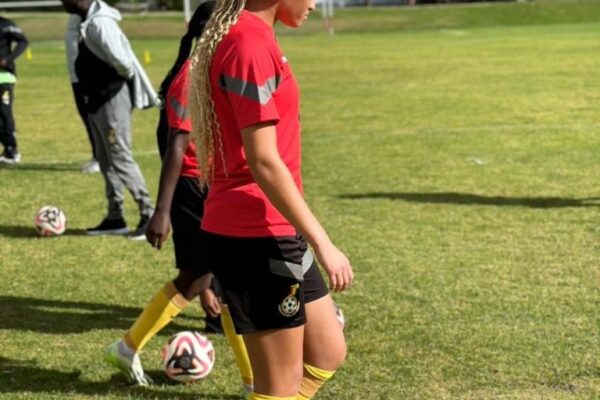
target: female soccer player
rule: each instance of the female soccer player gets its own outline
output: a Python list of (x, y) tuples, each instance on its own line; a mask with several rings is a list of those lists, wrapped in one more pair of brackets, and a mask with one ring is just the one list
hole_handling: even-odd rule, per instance
[(169, 225), (173, 225), (173, 236), (178, 276), (159, 290), (123, 338), (110, 346), (107, 352), (107, 360), (113, 365), (123, 370), (132, 382), (142, 385), (149, 383), (141, 365), (139, 353), (147, 342), (187, 306), (188, 302), (200, 294), (203, 307), (208, 314), (214, 317), (221, 313), (224, 330), (233, 349), (247, 392), (252, 390), (252, 376), (245, 347), (240, 337), (235, 335), (227, 306), (221, 306), (209, 287), (211, 276), (208, 272), (207, 263), (199, 256), (198, 250), (201, 246), (200, 223), (202, 217), (205, 192), (200, 189), (194, 143), (190, 141), (191, 123), (188, 115), (189, 57), (192, 44), (201, 34), (214, 6), (214, 2), (205, 2), (200, 5), (190, 21), (186, 35), (182, 38), (178, 58), (161, 86), (165, 107), (163, 123), (159, 124), (157, 135), (166, 146), (160, 151), (164, 156), (161, 173), (157, 206), (146, 232), (146, 238), (151, 245), (160, 250), (168, 235)]
[(303, 199), (300, 166), (299, 91), (291, 69), (275, 38), (273, 26), (278, 20), (291, 27), (299, 27), (314, 7), (315, 0), (219, 0), (193, 57), (191, 107), (192, 124), (203, 183), (209, 187), (202, 224), (207, 259), (221, 285), (237, 331), (244, 336), (254, 374), (254, 390), (248, 399), (310, 399), (342, 363), (346, 355), (346, 347), (342, 329), (336, 318), (334, 303), (304, 240), (310, 244), (329, 279), (331, 290), (345, 290), (353, 280), (352, 268), (346, 256), (336, 248)]

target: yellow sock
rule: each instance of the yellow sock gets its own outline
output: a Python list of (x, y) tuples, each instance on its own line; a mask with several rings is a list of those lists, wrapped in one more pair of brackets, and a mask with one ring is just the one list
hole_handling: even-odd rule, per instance
[(235, 360), (242, 378), (244, 384), (251, 387), (253, 384), (253, 378), (251, 366), (248, 354), (242, 336), (236, 334), (232, 318), (227, 305), (222, 305), (221, 310), (221, 320), (222, 326), (228, 341), (233, 351)]
[(325, 382), (328, 380), (334, 375), (335, 371), (328, 371), (312, 366), (308, 364), (304, 364), (304, 375), (300, 384), (300, 389), (297, 396), (297, 400), (305, 400), (312, 399)]
[(260, 394), (253, 392), (248, 396), (247, 400), (296, 400), (296, 396), (288, 397), (277, 397)]
[(187, 306), (188, 302), (185, 298), (176, 288), (172, 282), (168, 282), (158, 291), (147, 305), (138, 318), (123, 338), (124, 342), (131, 348), (138, 353), (150, 339), (167, 324)]

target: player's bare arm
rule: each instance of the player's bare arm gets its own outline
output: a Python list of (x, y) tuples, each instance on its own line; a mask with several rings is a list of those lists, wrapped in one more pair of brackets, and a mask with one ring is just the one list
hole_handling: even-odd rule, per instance
[(151, 246), (161, 249), (162, 245), (167, 238), (170, 228), (170, 212), (173, 196), (178, 179), (182, 164), (182, 159), (190, 140), (190, 135), (186, 133), (171, 132), (169, 135), (165, 156), (161, 170), (156, 208), (146, 231), (146, 239)]
[(277, 148), (275, 126), (271, 123), (263, 123), (242, 130), (242, 137), (249, 167), (255, 180), (273, 204), (292, 225), (302, 233), (314, 249), (318, 260), (329, 276), (331, 290), (342, 291), (350, 285), (353, 279), (352, 268), (348, 259), (342, 252), (333, 245), (324, 229), (308, 207), (296, 185), (288, 169), (278, 153)]

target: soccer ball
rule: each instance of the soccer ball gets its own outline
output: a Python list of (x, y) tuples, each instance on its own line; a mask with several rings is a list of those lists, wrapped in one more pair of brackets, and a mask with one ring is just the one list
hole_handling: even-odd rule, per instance
[(66, 228), (66, 216), (62, 210), (55, 206), (45, 205), (36, 212), (34, 222), (35, 228), (38, 234), (48, 237), (51, 236), (57, 236), (63, 234)]
[(194, 381), (205, 377), (210, 373), (215, 361), (215, 355), (212, 343), (209, 339), (197, 332), (189, 331), (182, 331), (172, 336), (165, 345), (162, 353), (163, 367), (165, 372), (168, 377), (179, 382), (190, 383)]

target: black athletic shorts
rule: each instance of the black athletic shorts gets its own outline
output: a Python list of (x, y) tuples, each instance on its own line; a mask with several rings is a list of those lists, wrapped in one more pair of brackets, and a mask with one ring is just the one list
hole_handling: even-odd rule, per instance
[(174, 193), (170, 212), (176, 264), (177, 269), (195, 272), (199, 276), (203, 275), (209, 272), (208, 265), (203, 254), (203, 236), (200, 230), (200, 225), (204, 210), (204, 202), (206, 195), (200, 188), (198, 179), (190, 177), (179, 177)]
[(249, 238), (229, 237), (203, 232), (206, 257), (213, 273), (221, 285), (224, 298), (229, 307), (237, 334), (244, 334), (273, 329), (291, 328), (305, 324), (305, 304), (316, 300), (328, 294), (328, 289), (320, 273), (317, 265), (303, 238), (299, 236)]

